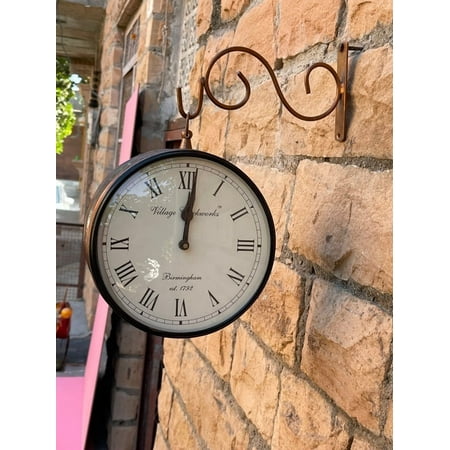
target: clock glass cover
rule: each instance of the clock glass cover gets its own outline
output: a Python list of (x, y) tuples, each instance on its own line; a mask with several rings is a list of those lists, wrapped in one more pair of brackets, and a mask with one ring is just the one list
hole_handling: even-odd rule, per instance
[(226, 326), (246, 311), (257, 298), (267, 282), (273, 263), (275, 248), (275, 233), (271, 213), (261, 193), (247, 175), (234, 165), (219, 157), (196, 150), (166, 150), (141, 155), (118, 167), (99, 188), (86, 224), (85, 242), (89, 267), (100, 293), (116, 312), (139, 328), (162, 336), (181, 337), (204, 335)]

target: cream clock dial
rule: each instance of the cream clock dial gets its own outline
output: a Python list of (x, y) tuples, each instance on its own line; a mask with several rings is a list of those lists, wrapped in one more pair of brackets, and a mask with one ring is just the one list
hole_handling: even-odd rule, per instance
[(157, 335), (172, 337), (188, 337), (208, 334), (229, 324), (250, 307), (264, 288), (272, 268), (275, 249), (275, 233), (271, 213), (260, 191), (245, 173), (224, 159), (198, 150), (164, 150), (135, 157), (115, 170), (99, 189), (86, 223), (85, 244), (89, 267), (98, 288), (103, 297), (118, 314), (139, 328)]

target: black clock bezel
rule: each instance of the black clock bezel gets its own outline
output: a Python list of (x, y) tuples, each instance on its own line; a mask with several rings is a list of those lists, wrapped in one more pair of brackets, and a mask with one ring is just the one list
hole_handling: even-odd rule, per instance
[[(92, 204), (85, 223), (83, 242), (87, 263), (96, 286), (103, 298), (113, 310), (117, 314), (123, 319), (139, 329), (146, 332), (163, 337), (180, 338), (196, 337), (210, 334), (223, 328), (232, 323), (251, 307), (262, 292), (270, 276), (274, 262), (276, 242), (276, 234), (272, 214), (264, 197), (258, 188), (245, 172), (227, 160), (213, 154), (194, 149), (180, 149), (174, 150), (162, 149), (141, 154), (130, 159), (113, 170), (99, 186), (93, 198)], [(97, 238), (100, 219), (109, 201), (122, 184), (131, 176), (145, 166), (151, 164), (174, 157), (176, 158), (191, 157), (209, 160), (228, 168), (244, 181), (255, 194), (266, 216), (270, 235), (269, 258), (263, 279), (249, 299), (233, 314), (218, 324), (196, 331), (164, 331), (139, 322), (126, 311), (118, 301), (110, 295), (98, 265), (98, 259)]]

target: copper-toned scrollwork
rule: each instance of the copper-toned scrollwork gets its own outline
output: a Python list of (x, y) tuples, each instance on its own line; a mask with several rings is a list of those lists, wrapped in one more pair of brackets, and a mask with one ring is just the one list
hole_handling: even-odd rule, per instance
[(332, 76), (336, 85), (336, 92), (335, 97), (330, 107), (324, 113), (313, 116), (304, 115), (295, 110), (287, 101), (280, 87), (274, 71), (266, 59), (254, 50), (244, 47), (238, 46), (234, 46), (221, 51), (214, 56), (209, 65), (204, 76), (199, 81), (199, 88), (198, 103), (195, 111), (186, 112), (183, 105), (181, 88), (177, 88), (177, 101), (179, 111), (182, 117), (188, 120), (197, 117), (201, 112), (203, 104), (203, 89), (211, 101), (217, 106), (226, 110), (233, 110), (238, 109), (245, 105), (249, 99), (251, 92), (250, 84), (247, 78), (238, 70), (237, 77), (241, 80), (245, 88), (245, 93), (244, 97), (240, 102), (230, 105), (220, 102), (211, 91), (209, 79), (211, 71), (214, 65), (220, 58), (229, 53), (234, 52), (241, 52), (250, 54), (259, 60), (267, 70), (273, 83), (276, 92), (282, 103), (291, 114), (300, 120), (309, 121), (316, 121), (322, 119), (330, 114), (337, 107), (336, 128), (336, 139), (340, 141), (345, 141), (345, 120), (347, 77), (347, 66), (348, 50), (360, 50), (360, 48), (353, 47), (349, 47), (348, 43), (344, 43), (339, 46), (338, 53), (338, 71), (334, 70), (331, 66), (325, 63), (319, 62), (312, 65), (306, 71), (304, 84), (306, 93), (311, 94), (310, 83), (310, 76), (312, 71), (320, 67), (326, 69)]

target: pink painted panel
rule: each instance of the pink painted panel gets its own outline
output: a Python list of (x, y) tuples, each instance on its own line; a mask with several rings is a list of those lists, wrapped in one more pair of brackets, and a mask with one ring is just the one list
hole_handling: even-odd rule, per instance
[(84, 392), (83, 399), (81, 436), (83, 444), (83, 449), (86, 442), (93, 402), (100, 364), (105, 331), (108, 314), (108, 306), (103, 298), (99, 296), (97, 304), (96, 312), (86, 364), (84, 378)]
[(56, 397), (57, 401), (56, 410), (56, 450), (83, 450), (84, 446), (81, 442), (81, 436), (82, 410), (84, 383), (84, 377), (64, 377), (60, 376), (56, 378)]
[(125, 109), (124, 122), (122, 135), (122, 139), (119, 158), (119, 165), (129, 160), (131, 156), (134, 134), (138, 101), (139, 85), (138, 85), (127, 102)]

